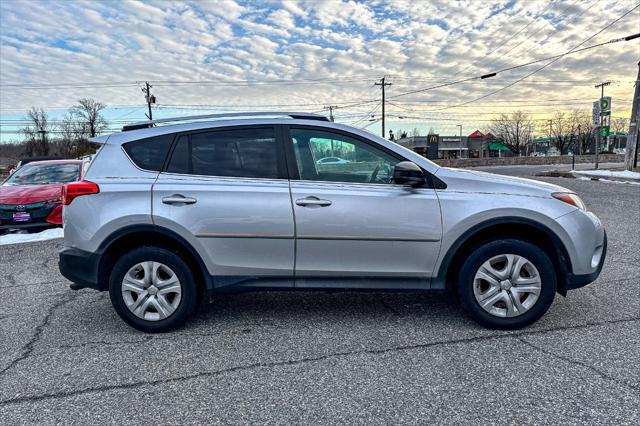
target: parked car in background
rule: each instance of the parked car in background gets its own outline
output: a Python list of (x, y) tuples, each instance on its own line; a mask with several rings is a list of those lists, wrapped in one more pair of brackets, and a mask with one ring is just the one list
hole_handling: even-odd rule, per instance
[(337, 157), (326, 157), (321, 159), (317, 160), (317, 164), (321, 165), (322, 164), (343, 164), (350, 163), (350, 161)]
[(57, 160), (61, 160), (62, 158), (63, 157), (53, 156), (42, 156), (40, 157), (27, 157), (19, 160), (15, 166), (9, 172), (9, 174), (12, 174), (21, 167), (32, 162), (40, 161)]
[(62, 214), (61, 195), (63, 184), (80, 180), (83, 172), (83, 160), (50, 160), (29, 162), (23, 165), (5, 180), (0, 187), (0, 233), (15, 230), (39, 231), (49, 227), (62, 225)]
[[(122, 132), (91, 139), (103, 145), (81, 181), (64, 185), (64, 244), (59, 263), (61, 273), (74, 283), (72, 289), (87, 287), (108, 292), (116, 312), (131, 326), (150, 332), (167, 331), (184, 323), (199, 302), (218, 292), (262, 289), (345, 290), (450, 290), (456, 293), (464, 309), (479, 323), (492, 328), (517, 329), (533, 323), (547, 311), (556, 296), (594, 281), (601, 271), (606, 253), (606, 235), (602, 224), (573, 191), (552, 184), (485, 173), (440, 167), (422, 156), (364, 130), (332, 122), (319, 115), (300, 113), (247, 113), (245, 118), (236, 113), (183, 119), (183, 124), (156, 126), (179, 118), (126, 125)], [(345, 166), (319, 167), (316, 154), (327, 152), (336, 141), (355, 161)]]

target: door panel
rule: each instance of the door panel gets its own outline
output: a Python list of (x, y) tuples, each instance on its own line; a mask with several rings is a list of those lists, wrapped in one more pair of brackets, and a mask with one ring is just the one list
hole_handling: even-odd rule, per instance
[[(294, 256), (294, 226), (287, 180), (276, 179), (272, 180), (183, 176), (161, 173), (153, 187), (153, 213), (154, 221), (174, 223), (182, 227), (194, 237), (206, 251), (206, 263), (212, 274), (218, 276), (292, 276)], [(177, 196), (187, 197), (197, 200), (192, 204), (181, 203), (167, 204), (163, 203), (164, 198)]]
[[(298, 181), (292, 181), (291, 188), (294, 204), (297, 234), (296, 277), (334, 276), (405, 277), (430, 277), (439, 251), (441, 235), (440, 209), (435, 191), (431, 189), (408, 190), (403, 187), (392, 185), (355, 185)], [(298, 206), (295, 201), (307, 197), (314, 197), (332, 202), (327, 206)]]

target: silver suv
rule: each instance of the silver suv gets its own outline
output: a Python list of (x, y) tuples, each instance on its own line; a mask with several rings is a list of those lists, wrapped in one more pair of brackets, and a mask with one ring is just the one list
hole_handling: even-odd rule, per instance
[[(81, 181), (64, 186), (64, 244), (59, 263), (62, 274), (75, 283), (70, 287), (108, 290), (115, 310), (129, 325), (147, 332), (167, 331), (184, 323), (199, 302), (218, 292), (264, 289), (419, 290), (452, 290), (467, 313), (484, 327), (514, 329), (531, 324), (546, 313), (556, 294), (588, 284), (599, 276), (606, 254), (606, 236), (602, 225), (574, 192), (551, 184), (466, 170), (443, 168), (394, 143), (355, 128), (330, 122), (323, 116), (299, 113), (253, 113), (249, 115), (227, 114), (139, 123), (123, 127), (123, 131), (92, 140), (103, 145)], [(322, 162), (331, 156), (345, 161)]]

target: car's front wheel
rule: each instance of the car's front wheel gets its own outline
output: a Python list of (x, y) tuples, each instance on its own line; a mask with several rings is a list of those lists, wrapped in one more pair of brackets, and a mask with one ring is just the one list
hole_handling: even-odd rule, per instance
[(197, 288), (191, 271), (186, 263), (176, 254), (160, 247), (140, 247), (125, 254), (115, 264), (110, 277), (109, 291), (112, 303), (116, 311), (125, 322), (137, 329), (147, 332), (165, 332), (181, 326), (193, 311), (197, 301)]
[(472, 251), (463, 263), (458, 276), (458, 293), (461, 304), (474, 320), (488, 328), (509, 329), (518, 329), (529, 325), (538, 320), (552, 304), (556, 290), (556, 278), (554, 266), (546, 253), (538, 247), (528, 242), (514, 239), (500, 239), (483, 244)]

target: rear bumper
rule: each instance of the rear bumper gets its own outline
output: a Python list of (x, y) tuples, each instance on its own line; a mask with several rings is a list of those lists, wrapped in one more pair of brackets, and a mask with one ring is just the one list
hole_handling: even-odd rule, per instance
[(582, 274), (576, 275), (572, 274), (568, 274), (567, 277), (565, 289), (567, 290), (571, 290), (583, 287), (589, 284), (597, 279), (601, 272), (605, 261), (607, 250), (607, 237), (605, 231), (603, 241), (602, 251), (598, 265), (595, 271), (591, 273), (587, 274)]
[(74, 283), (71, 288), (75, 290), (82, 288), (90, 288), (102, 291), (107, 289), (101, 287), (98, 277), (99, 255), (74, 248), (65, 248), (59, 254), (59, 269), (62, 275)]

